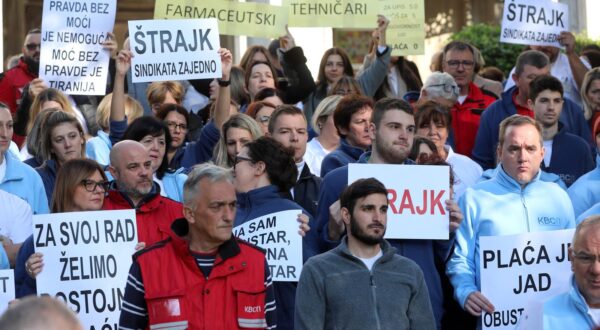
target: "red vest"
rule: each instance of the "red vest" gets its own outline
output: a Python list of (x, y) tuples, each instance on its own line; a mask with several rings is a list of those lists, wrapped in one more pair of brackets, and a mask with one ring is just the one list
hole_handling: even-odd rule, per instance
[(470, 83), (469, 88), (469, 92), (465, 101), (461, 104), (457, 102), (451, 110), (452, 118), (452, 126), (454, 135), (455, 147), (455, 152), (461, 154), (471, 157), (472, 151), (477, 133), (482, 112), (492, 103), (497, 99), (493, 96), (486, 94), (474, 84)]
[(222, 244), (212, 270), (207, 280), (201, 272), (194, 257), (189, 252), (188, 242), (178, 237), (173, 237), (137, 254), (136, 259), (140, 267), (144, 285), (150, 329), (174, 328), (223, 330), (236, 329), (263, 329), (267, 326), (265, 316), (265, 253), (254, 246), (234, 238)]
[[(37, 73), (30, 72), (28, 67), (21, 56), (17, 66), (3, 73), (0, 79), (0, 101), (5, 103), (9, 107), (14, 119), (24, 86), (34, 79), (38, 77)], [(13, 134), (12, 140), (20, 146), (21, 146), (24, 140), (24, 137), (19, 135)]]

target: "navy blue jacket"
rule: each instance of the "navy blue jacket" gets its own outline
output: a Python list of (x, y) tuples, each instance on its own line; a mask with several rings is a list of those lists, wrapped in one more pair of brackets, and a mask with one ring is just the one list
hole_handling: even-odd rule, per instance
[(590, 149), (586, 141), (579, 137), (567, 132), (563, 126), (553, 138), (552, 153), (550, 162), (550, 166), (546, 166), (542, 161), (542, 168), (544, 171), (556, 174), (564, 181), (567, 187), (574, 183), (580, 176), (592, 170), (595, 166)]
[[(234, 223), (234, 227), (262, 216), (281, 211), (299, 209), (309, 216), (309, 226), (315, 229), (312, 217), (302, 207), (291, 200), (284, 198), (274, 185), (264, 186), (245, 193), (237, 193), (237, 211)], [(296, 282), (274, 282), (275, 294), (277, 309), (277, 329), (293, 329), (294, 323), (295, 296), (297, 284)], [(310, 257), (317, 253), (316, 240), (316, 229), (307, 232), (303, 240), (303, 260), (305, 261)]]
[(359, 157), (366, 151), (363, 149), (352, 146), (347, 142), (345, 138), (341, 138), (339, 147), (324, 157), (321, 166), (321, 173), (320, 177), (324, 178), (326, 174), (335, 169), (346, 165), (358, 161)]
[(212, 120), (202, 127), (198, 140), (187, 143), (186, 145), (179, 148), (170, 163), (168, 167), (175, 170), (183, 167), (187, 173), (194, 165), (209, 161), (213, 156), (213, 150), (220, 137), (220, 132)]
[(33, 234), (23, 242), (23, 243), (20, 249), (19, 249), (15, 265), (15, 297), (20, 298), (24, 297), (28, 295), (37, 295), (36, 280), (30, 277), (27, 273), (25, 269), (25, 263), (30, 256), (36, 251), (34, 251)]
[[(441, 277), (436, 267), (436, 263), (445, 264), (450, 254), (454, 241), (454, 234), (450, 234), (450, 240), (425, 240), (391, 239), (386, 240), (396, 249), (398, 254), (412, 260), (418, 264), (423, 272), (427, 286), (432, 307), (438, 329), (441, 328), (441, 322), (444, 311), (443, 305), (444, 301), (442, 286)], [(347, 187), (348, 181), (348, 166), (344, 166), (332, 171), (323, 178), (317, 213), (316, 227), (319, 232), (320, 248), (322, 253), (338, 245), (340, 241), (329, 241), (328, 236), (329, 206), (338, 200), (343, 190)], [(370, 156), (370, 151), (360, 156), (359, 163), (367, 163)], [(407, 159), (404, 164), (415, 164), (412, 160)]]
[[(472, 158), (485, 170), (496, 167), (496, 163), (495, 158), (499, 132), (499, 126), (502, 120), (512, 115), (517, 114), (516, 106), (513, 102), (512, 96), (517, 87), (515, 86), (502, 94), (502, 98), (491, 104), (482, 114), (472, 154)], [(591, 132), (580, 107), (569, 99), (565, 98), (559, 122), (563, 124), (567, 131), (584, 139), (592, 148), (591, 141)]]
[(35, 168), (38, 173), (42, 179), (47, 197), (49, 205), (49, 207), (52, 202), (52, 197), (56, 179), (57, 171), (57, 164), (55, 160), (50, 159), (46, 161), (39, 167)]

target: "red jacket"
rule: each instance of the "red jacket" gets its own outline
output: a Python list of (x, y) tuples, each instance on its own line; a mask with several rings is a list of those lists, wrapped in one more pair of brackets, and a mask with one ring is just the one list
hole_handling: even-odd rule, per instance
[(482, 90), (474, 84), (470, 83), (469, 88), (469, 92), (465, 101), (461, 104), (457, 102), (451, 110), (452, 118), (452, 126), (454, 135), (455, 147), (455, 152), (471, 157), (471, 155), (477, 133), (482, 112), (492, 103), (497, 99), (489, 92)]
[[(21, 96), (24, 86), (34, 79), (38, 77), (37, 73), (30, 72), (27, 65), (21, 56), (17, 65), (13, 68), (1, 74), (0, 75), (0, 101), (5, 103), (9, 107), (14, 119), (14, 117), (20, 102)], [(19, 146), (23, 143), (24, 137), (14, 134), (13, 139)]]
[(172, 232), (170, 226), (174, 220), (183, 217), (183, 208), (182, 204), (162, 196), (158, 193), (147, 196), (136, 208), (117, 190), (111, 189), (104, 201), (103, 210), (107, 210), (136, 209), (136, 220), (138, 233), (138, 242), (146, 242), (146, 246), (150, 245), (170, 237)]
[[(188, 241), (174, 235), (170, 238), (136, 254), (135, 258), (140, 267), (144, 286), (148, 315), (149, 327), (162, 328), (168, 326), (190, 329), (255, 329), (267, 327), (264, 307), (266, 297), (265, 274), (266, 257), (263, 250), (234, 237), (219, 247), (216, 260), (208, 278), (203, 275), (189, 249)], [(186, 221), (182, 219), (186, 226)]]

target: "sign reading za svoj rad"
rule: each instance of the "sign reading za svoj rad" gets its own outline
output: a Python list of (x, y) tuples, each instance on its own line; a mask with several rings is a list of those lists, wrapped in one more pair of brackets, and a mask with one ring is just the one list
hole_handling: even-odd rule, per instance
[(113, 31), (116, 9), (115, 0), (96, 0), (92, 2), (85, 0), (45, 0), (43, 4), (42, 33), (41, 43), (39, 77), (45, 81), (49, 87), (58, 89), (68, 94), (79, 95), (104, 95), (106, 91), (106, 86), (108, 74), (108, 64), (111, 55), (108, 50), (103, 49), (103, 44), (106, 40), (109, 32)]
[(500, 41), (508, 43), (530, 45), (546, 45), (550, 46), (561, 47), (559, 43), (558, 38), (561, 32), (569, 30), (569, 23), (568, 19), (569, 15), (568, 5), (554, 2), (547, 0), (512, 0), (504, 2), (504, 7), (501, 30)]
[(209, 19), (157, 20), (149, 20), (129, 21), (130, 41), (131, 50), (134, 56), (132, 60), (132, 82), (141, 82), (218, 78), (222, 77), (220, 56), (217, 51), (220, 47), (217, 19)]
[(43, 253), (44, 269), (36, 278), (38, 295), (50, 295), (66, 302), (69, 307), (77, 313), (85, 329), (100, 329), (107, 325), (114, 329), (118, 328), (118, 323), (124, 291), (137, 239), (135, 210), (79, 212), (38, 215), (33, 216), (34, 230), (33, 234), (35, 251)]
[[(481, 318), (483, 329), (514, 329), (518, 323), (520, 329), (541, 329), (542, 314), (541, 310), (542, 302), (555, 295), (568, 291), (569, 286), (570, 262), (568, 250), (572, 240), (574, 229), (547, 231), (505, 236), (488, 236), (480, 237), (480, 268), (481, 292), (495, 306), (495, 310), (492, 314), (484, 312)], [(521, 320), (526, 315), (529, 320)]]
[(14, 270), (12, 269), (5, 269), (0, 271), (0, 315), (2, 315), (7, 308), (10, 302), (15, 299), (15, 293)]
[(233, 233), (235, 236), (247, 241), (266, 250), (266, 254), (268, 265), (273, 281), (277, 281), (298, 282), (303, 264), (303, 259), (302, 238), (298, 232), (298, 227), (297, 216), (303, 212), (300, 210), (289, 210), (270, 214), (254, 219), (234, 228)]
[(438, 239), (447, 240), (449, 236), (449, 215), (445, 207), (445, 200), (450, 199), (449, 166), (410, 165), (412, 166), (381, 164), (349, 164), (348, 171), (348, 185), (358, 179), (374, 177), (383, 183), (388, 191), (389, 206), (387, 216), (387, 227), (385, 238), (392, 239)]

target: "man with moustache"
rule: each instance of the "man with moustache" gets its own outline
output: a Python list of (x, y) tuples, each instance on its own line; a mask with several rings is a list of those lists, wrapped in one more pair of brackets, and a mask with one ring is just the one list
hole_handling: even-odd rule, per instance
[[(406, 101), (390, 98), (383, 98), (376, 102), (373, 109), (369, 133), (372, 143), (372, 151), (364, 153), (357, 163), (382, 164), (415, 164), (407, 158), (413, 142), (415, 130), (415, 125), (412, 107)], [(441, 329), (441, 320), (444, 313), (442, 284), (440, 275), (437, 270), (436, 263), (443, 264), (450, 253), (453, 242), (454, 232), (462, 220), (462, 214), (456, 203), (451, 200), (446, 200), (446, 208), (450, 215), (450, 240), (425, 240), (393, 239), (389, 241), (399, 254), (412, 260), (418, 264), (423, 272), (429, 295), (437, 327)], [(337, 246), (345, 230), (340, 211), (340, 203), (339, 198), (343, 190), (348, 184), (348, 166), (343, 166), (332, 171), (323, 178), (317, 211), (316, 227), (319, 235), (321, 253)]]
[(181, 203), (160, 195), (160, 188), (152, 179), (151, 161), (147, 151), (140, 142), (129, 140), (124, 140), (114, 145), (110, 153), (110, 163), (109, 170), (114, 179), (111, 183), (109, 191), (104, 203), (103, 210), (136, 209), (138, 240), (148, 245), (158, 242), (168, 237), (171, 232), (170, 226), (174, 220), (183, 216)]
[(357, 180), (345, 189), (340, 198), (342, 220), (347, 229), (347, 234), (335, 249), (309, 259), (303, 268), (296, 295), (295, 318), (295, 329), (366, 329), (370, 328), (385, 329), (436, 329), (427, 289), (421, 269), (411, 260), (396, 254), (396, 250), (383, 238), (386, 230), (388, 205), (387, 190), (383, 184), (374, 178)]

